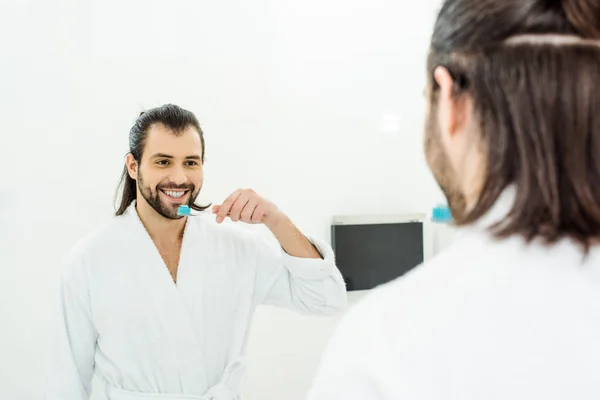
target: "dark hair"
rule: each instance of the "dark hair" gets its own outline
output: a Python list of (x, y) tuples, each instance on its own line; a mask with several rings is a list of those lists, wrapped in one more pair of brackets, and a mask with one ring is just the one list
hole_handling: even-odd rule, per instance
[[(159, 123), (164, 125), (168, 128), (176, 135), (180, 134), (187, 128), (191, 126), (197, 130), (200, 137), (202, 148), (201, 161), (204, 162), (205, 156), (205, 145), (203, 132), (197, 119), (193, 113), (176, 105), (171, 104), (167, 104), (141, 113), (129, 133), (129, 152), (139, 164), (142, 158), (143, 153), (148, 132), (151, 126)], [(119, 188), (122, 188), (120, 205), (115, 214), (118, 216), (123, 214), (131, 203), (136, 199), (136, 181), (129, 176), (127, 166), (124, 166), (116, 196), (118, 196)], [(209, 206), (200, 206), (194, 204), (189, 207), (201, 211), (206, 210)]]
[(490, 228), (499, 238), (519, 233), (529, 241), (538, 237), (551, 244), (563, 237), (570, 237), (588, 248), (592, 239), (600, 234), (600, 93), (597, 88), (600, 77), (600, 46), (592, 41), (571, 43), (567, 45), (525, 41), (506, 43), (507, 39), (519, 35), (547, 34), (573, 35), (592, 40), (600, 39), (600, 2), (594, 0), (445, 0), (435, 23), (427, 65), (428, 75), (433, 83), (431, 102), (435, 109), (439, 88), (432, 77), (436, 66), (446, 66), (456, 83), (452, 94), (459, 100), (467, 95), (472, 99), (475, 114), (481, 129), (481, 143), (487, 162), (482, 190), (476, 205), (455, 222), (460, 225), (473, 223), (485, 214), (509, 185), (516, 187), (515, 203), (505, 219)]

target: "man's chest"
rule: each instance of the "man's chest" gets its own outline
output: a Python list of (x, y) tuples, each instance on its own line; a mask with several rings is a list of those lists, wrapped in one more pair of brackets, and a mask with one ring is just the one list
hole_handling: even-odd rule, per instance
[(157, 242), (156, 246), (159, 253), (174, 282), (178, 281), (177, 280), (177, 276), (180, 259), (181, 249), (181, 243), (161, 244)]

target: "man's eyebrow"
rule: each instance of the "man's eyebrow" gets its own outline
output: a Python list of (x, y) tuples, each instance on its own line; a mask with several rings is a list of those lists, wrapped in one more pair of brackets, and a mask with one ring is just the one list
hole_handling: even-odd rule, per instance
[(170, 158), (170, 159), (174, 158), (173, 156), (162, 153), (156, 153), (150, 158)]
[[(152, 159), (157, 158), (162, 158), (173, 159), (174, 157), (170, 155), (162, 153), (156, 153), (151, 157)], [(184, 158), (187, 160), (196, 160), (200, 161), (201, 159), (202, 158), (198, 155), (189, 155)]]

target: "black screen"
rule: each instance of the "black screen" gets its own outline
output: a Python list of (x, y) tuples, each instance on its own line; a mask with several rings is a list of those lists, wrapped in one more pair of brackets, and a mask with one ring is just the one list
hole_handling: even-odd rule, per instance
[(419, 222), (409, 222), (405, 223), (395, 223), (348, 225), (332, 225), (332, 244), (336, 257), (337, 264), (346, 282), (347, 290), (366, 290), (395, 279), (423, 262), (423, 224)]

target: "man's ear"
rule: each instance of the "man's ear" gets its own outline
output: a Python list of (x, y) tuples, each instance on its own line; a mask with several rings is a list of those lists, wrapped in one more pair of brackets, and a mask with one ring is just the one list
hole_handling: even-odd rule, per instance
[(438, 121), (441, 132), (446, 138), (451, 140), (456, 134), (464, 130), (464, 126), (467, 122), (467, 103), (462, 96), (458, 97), (454, 94), (455, 83), (450, 73), (446, 67), (440, 66), (434, 70), (434, 78), (439, 86), (438, 107)]
[(135, 180), (137, 180), (138, 168), (139, 167), (137, 162), (131, 153), (128, 153), (126, 157), (125, 163), (130, 177)]

